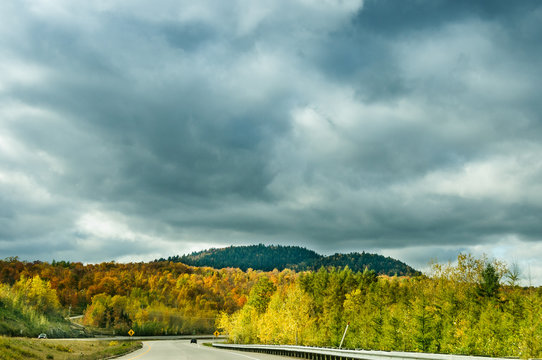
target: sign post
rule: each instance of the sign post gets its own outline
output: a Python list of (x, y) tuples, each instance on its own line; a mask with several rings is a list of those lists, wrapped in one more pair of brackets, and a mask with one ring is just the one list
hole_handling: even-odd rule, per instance
[(128, 335), (131, 337), (136, 333), (132, 330), (134, 329), (130, 329), (128, 332)]
[(218, 337), (220, 334), (221, 333), (217, 330), (215, 330), (214, 335), (216, 337)]

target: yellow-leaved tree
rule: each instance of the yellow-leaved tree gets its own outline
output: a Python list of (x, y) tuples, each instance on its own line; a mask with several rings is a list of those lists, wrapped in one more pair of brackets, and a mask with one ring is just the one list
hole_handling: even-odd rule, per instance
[(50, 282), (42, 279), (37, 275), (31, 278), (27, 278), (23, 277), (13, 285), (13, 289), (16, 298), (15, 302), (23, 307), (27, 307), (42, 314), (51, 315), (55, 315), (60, 313), (61, 307), (55, 290), (51, 288)]

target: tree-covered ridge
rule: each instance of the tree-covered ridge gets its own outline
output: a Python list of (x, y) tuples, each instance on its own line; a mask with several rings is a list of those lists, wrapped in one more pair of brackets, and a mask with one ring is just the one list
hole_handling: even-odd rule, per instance
[(193, 266), (207, 266), (215, 268), (225, 268), (229, 267), (238, 268), (245, 271), (250, 268), (264, 271), (281, 270), (288, 268), (298, 271), (317, 270), (321, 267), (332, 267), (343, 268), (347, 266), (354, 271), (362, 271), (366, 268), (382, 275), (415, 276), (421, 273), (399, 260), (380, 255), (361, 252), (363, 253), (336, 254), (329, 256), (324, 256), (303, 247), (274, 245), (270, 246), (260, 244), (248, 246), (232, 246), (224, 248), (214, 248), (185, 255), (168, 257), (167, 261), (178, 262)]
[(302, 264), (310, 263), (322, 257), (314, 251), (295, 246), (266, 246), (260, 243), (259, 245), (243, 246), (232, 246), (224, 248), (214, 248), (185, 255), (169, 257), (167, 261), (178, 262), (193, 266), (207, 266), (219, 269), (231, 267), (240, 269), (244, 271), (250, 268), (265, 271), (271, 271), (275, 269), (282, 270), (286, 268), (295, 268)]

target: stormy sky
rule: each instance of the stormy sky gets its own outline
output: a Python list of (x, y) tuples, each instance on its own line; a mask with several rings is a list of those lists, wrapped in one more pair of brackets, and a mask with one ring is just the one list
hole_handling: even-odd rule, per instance
[(212, 247), (260, 243), (304, 246), (324, 254), (365, 250), (391, 256), (422, 270), (431, 260), (452, 261), (461, 251), (519, 263), (525, 278), (542, 285), (542, 81), (542, 4), (538, 1), (411, 0), (299, 0), (251, 1), (21, 0), (0, 2), (0, 257), (17, 256), (24, 260), (119, 261), (145, 261)]

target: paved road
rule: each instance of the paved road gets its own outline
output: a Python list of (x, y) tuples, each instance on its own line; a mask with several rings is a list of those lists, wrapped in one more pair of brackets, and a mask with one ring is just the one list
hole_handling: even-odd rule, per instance
[(224, 350), (217, 349), (197, 344), (191, 344), (186, 340), (165, 340), (163, 341), (147, 341), (143, 342), (143, 348), (130, 354), (117, 358), (119, 360), (203, 360), (276, 360), (293, 359), (288, 357), (255, 353)]

